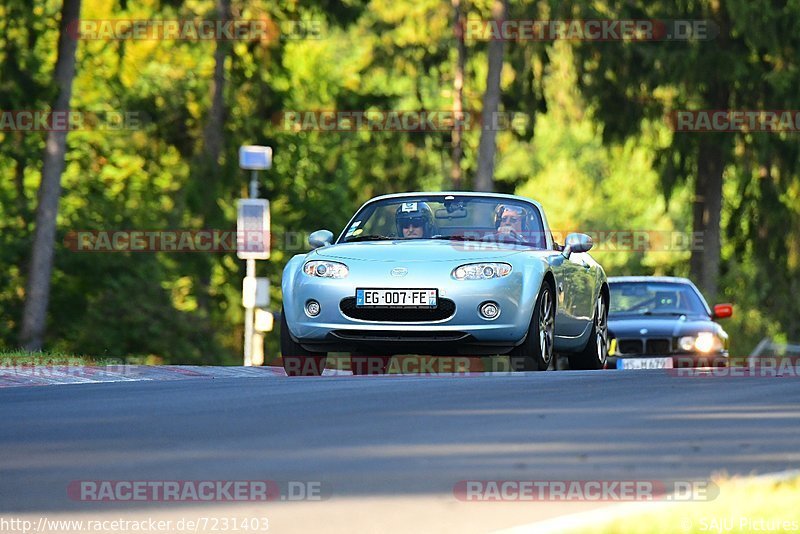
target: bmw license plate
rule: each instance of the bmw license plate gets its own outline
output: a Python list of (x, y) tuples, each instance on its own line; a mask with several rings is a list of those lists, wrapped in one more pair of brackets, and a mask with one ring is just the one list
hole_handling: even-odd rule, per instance
[(673, 368), (673, 361), (671, 357), (655, 357), (651, 358), (618, 358), (616, 363), (617, 369), (669, 369)]
[(434, 289), (356, 289), (356, 307), (405, 308), (436, 308), (438, 299), (438, 290)]

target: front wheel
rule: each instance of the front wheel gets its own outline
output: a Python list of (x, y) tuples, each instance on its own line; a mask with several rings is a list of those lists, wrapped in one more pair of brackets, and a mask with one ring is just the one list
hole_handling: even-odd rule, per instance
[(527, 337), (523, 343), (513, 349), (509, 354), (510, 362), (512, 371), (544, 371), (554, 365), (554, 356), (553, 349), (554, 339), (555, 307), (554, 292), (549, 283), (545, 282), (542, 286), (535, 307)]
[(597, 299), (595, 313), (593, 318), (592, 331), (585, 347), (582, 351), (569, 354), (569, 361), (570, 369), (577, 370), (592, 370), (603, 369), (606, 365), (608, 354), (608, 305), (602, 291)]
[(281, 319), (280, 342), (283, 365), (287, 376), (320, 376), (324, 370), (326, 365), (327, 353), (323, 352), (312, 352), (305, 349), (291, 338), (287, 324), (283, 308), (281, 311)]

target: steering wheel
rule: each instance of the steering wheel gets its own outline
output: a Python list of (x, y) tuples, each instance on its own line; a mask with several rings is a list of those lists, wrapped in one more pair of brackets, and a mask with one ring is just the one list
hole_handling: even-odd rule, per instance
[(655, 298), (649, 298), (634, 305), (622, 311), (627, 312), (629, 312), (644, 308), (651, 304), (655, 301)]
[(518, 233), (512, 229), (507, 232), (496, 232), (493, 237), (499, 242), (503, 242), (520, 243), (525, 241), (524, 236)]

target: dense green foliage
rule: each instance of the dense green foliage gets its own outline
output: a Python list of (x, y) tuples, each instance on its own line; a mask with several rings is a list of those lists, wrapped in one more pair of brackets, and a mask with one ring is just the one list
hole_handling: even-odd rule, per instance
[[(244, 266), (232, 253), (75, 252), (62, 244), (70, 230), (235, 229), (235, 199), (245, 195), (248, 176), (236, 166), (238, 146), (251, 143), (271, 145), (275, 153), (274, 168), (263, 175), (261, 194), (272, 201), (273, 259), (259, 263), (259, 275), (271, 277), (273, 308), (279, 310), (281, 269), (292, 254), (305, 251), (304, 234), (322, 227), (338, 231), (361, 202), (376, 194), (419, 189), (447, 189), (450, 166), (450, 132), (292, 131), (274, 116), (290, 110), (450, 110), (456, 55), (450, 0), (231, 1), (233, 18), (266, 20), (275, 27), (293, 19), (320, 22), (319, 39), (264, 38), (226, 42), (224, 147), (218, 163), (205, 158), (203, 137), (212, 100), (215, 42), (198, 40), (82, 40), (79, 44), (72, 107), (86, 113), (134, 112), (142, 123), (130, 129), (112, 130), (95, 125), (69, 133), (47, 339), (50, 349), (105, 357), (132, 357), (176, 363), (239, 363), (243, 313), (239, 299)], [(759, 1), (729, 0), (720, 14), (716, 3), (603, 2), (548, 5), (510, 2), (514, 18), (723, 18), (727, 32), (722, 39), (684, 43), (509, 42), (502, 78), (502, 110), (527, 114), (529, 119), (499, 133), (495, 188), (542, 200), (555, 230), (690, 232), (699, 145), (710, 140), (725, 150), (719, 300), (737, 304), (735, 315), (727, 324), (734, 354), (745, 354), (763, 335), (800, 340), (800, 322), (795, 307), (800, 288), (800, 159), (796, 134), (672, 133), (663, 116), (671, 110), (708, 108), (708, 87), (725, 89), (728, 107), (750, 109), (800, 109), (798, 56), (800, 9)], [(0, 346), (17, 347), (45, 133), (0, 131)], [(0, 5), (0, 110), (47, 110), (53, 99), (52, 76), (61, 0), (1, 0)], [(83, 0), (82, 19), (214, 19), (214, 0)], [(689, 250), (620, 250), (599, 246), (595, 255), (611, 274), (689, 274)], [(468, 41), (463, 108), (479, 112), (486, 78), (486, 42)], [(479, 129), (465, 132), (463, 166), (468, 185), (475, 172)], [(469, 18), (490, 18), (491, 1), (465, 3)], [(268, 336), (268, 358), (277, 353), (276, 336)]]

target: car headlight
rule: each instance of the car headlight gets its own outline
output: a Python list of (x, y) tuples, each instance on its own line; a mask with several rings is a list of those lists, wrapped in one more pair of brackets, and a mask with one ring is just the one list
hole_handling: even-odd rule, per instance
[(722, 341), (718, 336), (711, 332), (701, 332), (694, 336), (684, 336), (679, 339), (678, 344), (681, 349), (685, 351), (697, 351), (702, 353), (717, 352), (723, 350), (723, 345)]
[(344, 264), (336, 262), (326, 261), (309, 261), (304, 266), (304, 273), (310, 276), (326, 278), (344, 278), (348, 275), (349, 271), (348, 267)]
[(459, 266), (452, 271), (452, 277), (458, 280), (480, 280), (504, 277), (508, 275), (512, 269), (511, 265), (504, 263), (477, 263), (473, 264), (468, 264)]

